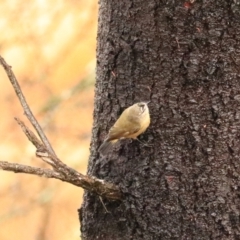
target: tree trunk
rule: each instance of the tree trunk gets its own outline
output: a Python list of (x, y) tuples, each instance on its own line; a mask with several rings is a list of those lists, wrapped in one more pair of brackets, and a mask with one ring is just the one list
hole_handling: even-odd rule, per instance
[[(158, 1), (154, 0), (110, 0), (112, 1), (100, 0), (97, 60), (97, 75), (93, 132), (88, 172), (90, 174), (118, 185), (124, 193), (124, 200), (120, 202), (111, 202), (89, 193), (85, 193), (84, 203), (80, 212), (82, 237), (86, 240), (125, 240), (134, 239), (138, 240), (173, 239), (240, 239), (240, 162), (239, 158), (240, 148), (240, 65), (240, 9), (238, 0), (179, 1), (169, 0)], [(139, 101), (152, 100), (149, 105), (151, 116), (151, 125), (140, 139), (149, 143), (151, 147), (145, 146), (137, 141), (122, 140), (107, 157), (100, 157), (97, 150), (110, 128), (125, 108)]]

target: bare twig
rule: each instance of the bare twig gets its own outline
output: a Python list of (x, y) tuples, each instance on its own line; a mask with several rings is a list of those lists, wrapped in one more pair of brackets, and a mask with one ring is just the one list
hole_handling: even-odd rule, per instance
[(4, 68), (12, 85), (21, 104), (24, 110), (24, 112), (27, 117), (37, 132), (42, 141), (47, 148), (52, 154), (56, 156), (56, 155), (51, 145), (43, 131), (41, 127), (37, 121), (28, 105), (24, 96), (22, 92), (19, 84), (12, 70), (11, 65), (10, 67), (0, 55), (0, 62)]
[(25, 165), (14, 163), (12, 163), (4, 161), (0, 161), (0, 169), (7, 171), (10, 171), (16, 173), (23, 173), (36, 175), (41, 176), (48, 178), (55, 178), (61, 180), (61, 174), (50, 169), (46, 169), (35, 167)]
[(116, 186), (112, 184), (96, 178), (92, 177), (85, 176), (77, 172), (76, 171), (77, 174), (73, 176), (74, 175), (69, 174), (67, 177), (60, 173), (50, 169), (39, 168), (20, 164), (15, 163), (11, 163), (4, 161), (0, 161), (0, 169), (17, 173), (33, 174), (34, 175), (41, 176), (47, 178), (53, 178), (76, 185), (76, 186), (84, 188), (84, 189), (95, 193), (102, 197), (112, 200), (119, 200), (123, 197), (122, 196), (119, 190)]
[(95, 193), (102, 197), (112, 200), (121, 200), (123, 196), (121, 192), (118, 187), (111, 183), (105, 182), (104, 180), (98, 179), (92, 176), (86, 176), (69, 167), (60, 160), (56, 155), (49, 142), (26, 102), (25, 98), (10, 66), (6, 63), (4, 59), (0, 55), (0, 62), (3, 66), (10, 80), (21, 103), (25, 113), (30, 121), (33, 125), (42, 141), (42, 143), (31, 130), (19, 119), (15, 118), (18, 123), (21, 127), (23, 131), (28, 138), (36, 148), (36, 155), (48, 164), (52, 166), (54, 170), (28, 166), (15, 163), (0, 161), (0, 169), (7, 171), (11, 171), (17, 173), (23, 173), (30, 174), (47, 177), (48, 178), (53, 178), (61, 180), (83, 188), (88, 191)]
[(105, 205), (101, 196), (99, 196), (99, 198), (106, 212), (106, 213), (110, 213), (107, 209)]

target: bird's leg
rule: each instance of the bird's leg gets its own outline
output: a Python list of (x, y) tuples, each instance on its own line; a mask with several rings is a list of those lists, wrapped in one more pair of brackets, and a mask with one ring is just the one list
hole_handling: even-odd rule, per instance
[(152, 145), (148, 144), (145, 142), (143, 142), (137, 138), (135, 138), (135, 139), (145, 146), (148, 147), (152, 147)]

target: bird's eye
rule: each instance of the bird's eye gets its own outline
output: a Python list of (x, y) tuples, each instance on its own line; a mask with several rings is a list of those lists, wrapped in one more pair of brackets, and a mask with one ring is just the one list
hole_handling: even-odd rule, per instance
[(138, 105), (142, 113), (143, 112), (144, 112), (145, 109), (145, 105), (144, 104), (140, 104)]

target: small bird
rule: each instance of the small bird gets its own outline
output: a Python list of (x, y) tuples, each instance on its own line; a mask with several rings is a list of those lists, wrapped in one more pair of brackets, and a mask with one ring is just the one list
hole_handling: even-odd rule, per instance
[(102, 144), (99, 149), (100, 154), (102, 155), (106, 155), (109, 150), (111, 149), (112, 145), (118, 141), (120, 139), (128, 138), (137, 139), (137, 137), (147, 129), (150, 123), (150, 118), (149, 109), (147, 105), (150, 102), (139, 102), (129, 107), (123, 111), (121, 115), (109, 131), (108, 135)]

